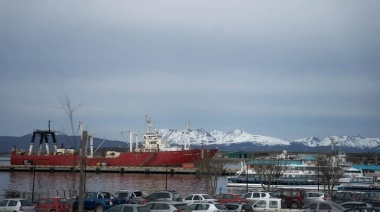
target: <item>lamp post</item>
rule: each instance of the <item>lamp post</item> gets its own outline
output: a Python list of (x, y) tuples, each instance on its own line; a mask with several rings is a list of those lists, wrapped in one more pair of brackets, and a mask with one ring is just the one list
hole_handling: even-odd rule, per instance
[(248, 165), (246, 162), (246, 191), (248, 194)]
[(32, 202), (34, 202), (34, 195), (35, 181), (35, 173), (36, 165), (34, 160), (33, 162), (33, 176), (32, 191)]
[(167, 176), (168, 175), (167, 172), (167, 163), (166, 165), (166, 173), (165, 171), (166, 175), (166, 182), (165, 187), (167, 191), (167, 185), (168, 181)]
[(320, 171), (319, 164), (317, 164), (317, 170), (318, 174), (317, 172), (318, 183), (317, 181), (318, 187), (318, 191), (319, 193), (319, 188), (320, 180), (319, 182), (320, 178), (320, 172), (319, 174)]

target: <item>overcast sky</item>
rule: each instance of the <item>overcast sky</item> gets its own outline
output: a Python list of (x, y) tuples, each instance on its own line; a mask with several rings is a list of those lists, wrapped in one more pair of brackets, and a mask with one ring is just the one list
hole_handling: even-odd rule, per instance
[(226, 1), (222, 0), (200, 1), (126, 1), (0, 1), (0, 136), (20, 136), (30, 133), (35, 129), (47, 129), (50, 119), (52, 129), (71, 134), (70, 120), (63, 107), (65, 96), (69, 98), (74, 111), (73, 115), (75, 128), (83, 121), (84, 128), (99, 138), (123, 140), (122, 131), (134, 130), (141, 134), (145, 131), (145, 115), (149, 115), (157, 128), (184, 129), (186, 121), (190, 121), (190, 129), (202, 128), (208, 131), (215, 130), (226, 132), (238, 129), (257, 135), (265, 135), (290, 140), (313, 136), (322, 138), (332, 135), (361, 135), (367, 137), (380, 137), (380, 1), (330, 1)]

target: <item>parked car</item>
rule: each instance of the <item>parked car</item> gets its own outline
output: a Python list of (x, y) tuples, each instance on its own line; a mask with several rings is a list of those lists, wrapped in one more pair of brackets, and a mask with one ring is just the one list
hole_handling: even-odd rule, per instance
[(248, 200), (248, 201), (253, 203), (257, 201), (258, 199), (267, 198), (274, 198), (275, 196), (275, 194), (270, 192), (249, 192), (242, 195), (242, 196)]
[(188, 204), (190, 204), (195, 202), (204, 201), (215, 202), (218, 200), (216, 199), (210, 195), (208, 194), (193, 194), (189, 195), (182, 201)]
[(158, 201), (156, 202), (149, 202), (145, 204), (152, 212), (191, 212), (191, 210), (187, 204), (183, 202), (171, 201)]
[(216, 202), (196, 202), (198, 203), (193, 203), (189, 205), (189, 207), (192, 211), (201, 212), (229, 212), (227, 208), (224, 204)]
[(16, 212), (35, 212), (35, 207), (32, 201), (30, 200), (19, 198), (11, 198), (7, 199), (4, 199), (0, 201), (0, 211), (9, 212), (7, 211)]
[(234, 203), (230, 202), (232, 203), (226, 203), (224, 204), (228, 210), (230, 212), (253, 212), (253, 210), (252, 203)]
[(151, 212), (150, 208), (144, 205), (130, 204), (122, 204), (115, 206), (107, 210), (106, 212)]
[(301, 208), (306, 202), (306, 190), (304, 189), (299, 189), (286, 188), (282, 189), (279, 189), (273, 192), (277, 198), (280, 198), (284, 200), (287, 208)]
[(41, 199), (38, 203), (35, 204), (35, 210), (38, 212), (69, 212), (70, 210), (69, 204), (67, 198), (53, 197), (51, 198), (45, 198)]
[(163, 191), (157, 191), (150, 194), (146, 197), (145, 198), (146, 202), (159, 201), (178, 201), (182, 202), (183, 201), (179, 193), (174, 190), (167, 190)]
[(341, 204), (339, 204), (343, 207), (347, 209), (356, 208), (372, 208), (372, 205), (368, 203), (364, 202), (356, 201), (354, 202), (346, 202)]
[(360, 194), (360, 201), (366, 202), (373, 201), (379, 201), (380, 199), (380, 192), (364, 192)]
[(147, 196), (144, 192), (140, 191), (133, 191), (123, 190), (119, 190), (119, 191), (114, 193), (114, 196), (117, 198), (124, 198), (126, 204), (138, 204), (143, 205), (146, 203), (145, 196)]
[(330, 202), (332, 201), (330, 195), (326, 193), (322, 192), (306, 192), (306, 199), (305, 204), (306, 204), (316, 201), (330, 201)]
[(338, 204), (337, 204), (333, 202), (320, 201), (316, 201), (312, 203), (310, 203), (302, 207), (302, 209), (307, 209), (311, 211), (309, 212), (317, 212), (315, 211), (322, 212), (341, 212), (347, 209), (343, 207)]
[(216, 198), (218, 202), (222, 203), (237, 202), (241, 202), (248, 203), (249, 201), (245, 198), (233, 193), (221, 193), (223, 194), (218, 194), (214, 196), (215, 200)]
[(343, 211), (345, 212), (380, 212), (380, 209), (368, 208), (350, 208), (352, 209), (347, 209)]
[(373, 208), (378, 209), (380, 209), (380, 201), (378, 200), (376, 201), (365, 201), (366, 203), (371, 204)]
[(347, 192), (337, 192), (331, 196), (332, 201), (338, 204), (345, 203), (343, 202), (355, 201), (359, 201), (361, 198), (359, 193)]

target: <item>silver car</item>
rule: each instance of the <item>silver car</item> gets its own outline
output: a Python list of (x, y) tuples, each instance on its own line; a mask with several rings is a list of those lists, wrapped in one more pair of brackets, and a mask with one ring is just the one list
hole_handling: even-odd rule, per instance
[(213, 202), (217, 202), (217, 199), (213, 198), (211, 195), (207, 194), (193, 194), (189, 195), (182, 201), (188, 204), (190, 204), (196, 202), (204, 201)]
[(201, 212), (216, 212), (214, 211), (221, 212), (228, 212), (228, 210), (227, 208), (224, 204), (216, 202), (198, 202), (196, 203), (190, 204), (189, 207), (192, 211)]
[(30, 200), (19, 198), (12, 198), (8, 199), (5, 199), (0, 201), (0, 212), (5, 212), (9, 211), (16, 212), (35, 212), (35, 207), (32, 201)]
[(316, 201), (326, 201), (330, 202), (332, 201), (330, 195), (326, 193), (322, 192), (306, 192), (306, 204)]
[(182, 202), (172, 201), (174, 202), (166, 201), (159, 201), (155, 202), (149, 202), (145, 204), (151, 211), (152, 212), (191, 212), (191, 210), (186, 203)]
[(301, 209), (307, 209), (311, 212), (342, 212), (347, 209), (343, 207), (338, 204), (332, 202), (320, 201), (316, 201), (314, 202), (306, 205)]
[(151, 212), (151, 211), (148, 207), (144, 205), (130, 204), (119, 204), (121, 205), (117, 205), (107, 210), (106, 212), (122, 212), (126, 211), (133, 212)]

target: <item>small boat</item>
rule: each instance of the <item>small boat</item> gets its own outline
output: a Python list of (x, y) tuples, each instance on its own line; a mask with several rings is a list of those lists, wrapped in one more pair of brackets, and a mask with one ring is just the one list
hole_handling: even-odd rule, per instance
[[(191, 168), (191, 164), (197, 163), (205, 158), (212, 158), (216, 153), (218, 149), (190, 149), (190, 145), (186, 141), (184, 146), (171, 147), (162, 137), (157, 131), (153, 130), (153, 126), (150, 118), (146, 115), (147, 131), (143, 136), (141, 143), (137, 143), (137, 138), (135, 144), (132, 141), (132, 135), (130, 135), (130, 150), (125, 152), (109, 151), (103, 156), (95, 156), (93, 149), (93, 137), (89, 135), (90, 153), (86, 154), (85, 163), (86, 166), (124, 166), (128, 167), (132, 166), (139, 167), (182, 167)], [(80, 161), (79, 151), (74, 148), (58, 148), (56, 132), (50, 130), (49, 126), (49, 130), (36, 130), (33, 132), (32, 139), (30, 144), (29, 151), (21, 150), (14, 148), (11, 152), (10, 164), (14, 166), (17, 165), (31, 165), (54, 166), (78, 166)], [(38, 136), (40, 139), (37, 151), (32, 151), (35, 145), (35, 141)], [(49, 144), (48, 140), (49, 136), (52, 140), (52, 144)], [(45, 143), (46, 151), (41, 151)], [(185, 137), (188, 133), (187, 124), (186, 128)], [(135, 146), (134, 150), (132, 147)]]

